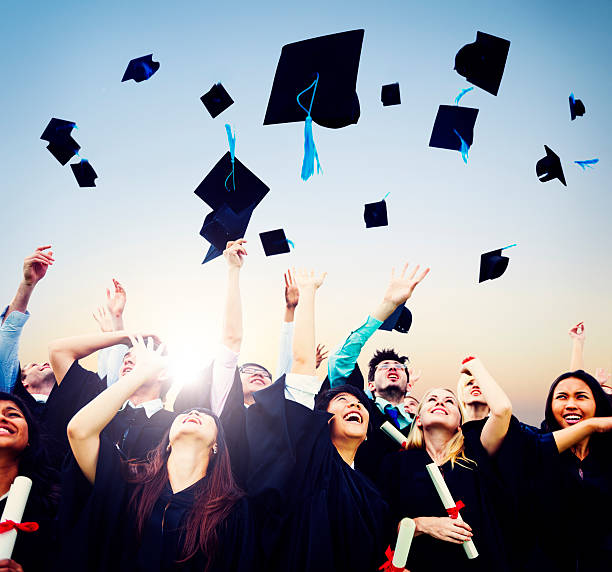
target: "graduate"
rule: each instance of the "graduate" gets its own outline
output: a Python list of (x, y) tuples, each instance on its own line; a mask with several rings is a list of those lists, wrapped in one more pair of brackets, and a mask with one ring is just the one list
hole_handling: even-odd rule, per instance
[[(254, 394), (255, 404), (247, 409), (246, 428), (250, 456), (248, 494), (257, 501), (258, 530), (264, 561), (262, 569), (274, 571), (319, 572), (345, 570), (370, 572), (377, 569), (385, 559), (386, 537), (388, 532), (387, 506), (377, 489), (367, 477), (354, 468), (355, 455), (367, 436), (369, 423), (368, 400), (363, 391), (350, 385), (338, 386), (316, 396), (321, 383), (316, 376), (314, 316), (315, 295), (324, 278), (299, 270), (296, 276), (301, 301), (296, 311), (292, 371), (278, 380), (270, 387)], [(298, 403), (295, 386), (303, 387)]]
[[(45, 570), (48, 562), (53, 560), (54, 552), (55, 525), (54, 521), (59, 500), (59, 474), (49, 465), (44, 438), (41, 434), (38, 423), (25, 404), (16, 396), (0, 391), (0, 515), (4, 510), (10, 487), (17, 476), (24, 476), (32, 479), (32, 486), (21, 522), (36, 523), (38, 529), (30, 531), (18, 530), (17, 537), (11, 560), (0, 560), (0, 569), (13, 570), (17, 572)], [(27, 528), (37, 528), (31, 525)]]
[(164, 377), (167, 363), (163, 355), (163, 345), (154, 351), (152, 344), (146, 346), (141, 338), (131, 339), (135, 367), (77, 413), (68, 425), (68, 435), (74, 459), (66, 473), (71, 495), (62, 509), (62, 526), (64, 534), (62, 569), (75, 570), (165, 571), (190, 570), (201, 572), (254, 570), (251, 526), (247, 501), (233, 480), (222, 428), (216, 416), (209, 411), (192, 409), (177, 416), (156, 447), (144, 462), (126, 462), (112, 441), (104, 435), (103, 429), (113, 418), (118, 407), (141, 386), (150, 380)]
[[(414, 518), (416, 529), (407, 565), (411, 572), (425, 572), (449, 569), (460, 571), (466, 570), (501, 571), (510, 570), (492, 497), (495, 491), (489, 457), (497, 452), (508, 429), (512, 412), (510, 401), (479, 360), (473, 357), (463, 367), (463, 373), (477, 377), (490, 409), (490, 414), (481, 431), (461, 431), (462, 417), (458, 401), (452, 391), (442, 388), (431, 389), (423, 397), (418, 408), (416, 418), (407, 440), (406, 450), (391, 454), (383, 461), (379, 478), (379, 485), (391, 507), (393, 523), (397, 525), (403, 517)], [(461, 511), (462, 521), (447, 513), (426, 470), (426, 465), (433, 462), (438, 466), (456, 503), (462, 502), (466, 506)], [(468, 559), (461, 544), (470, 539), (474, 541), (480, 556), (474, 559)]]

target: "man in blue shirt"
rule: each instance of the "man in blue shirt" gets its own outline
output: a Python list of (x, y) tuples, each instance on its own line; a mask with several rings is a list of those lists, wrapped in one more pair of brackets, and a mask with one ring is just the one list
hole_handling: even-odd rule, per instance
[(21, 332), (30, 315), (27, 308), (31, 296), (38, 282), (45, 276), (48, 269), (54, 262), (50, 244), (37, 248), (33, 254), (25, 258), (23, 266), (23, 278), (12, 301), (0, 316), (2, 321), (0, 327), (0, 390), (7, 392), (12, 392), (18, 379), (20, 388), (26, 390), (26, 399), (30, 394), (33, 402), (45, 402), (55, 382), (54, 375), (49, 363), (32, 363), (28, 364), (20, 370), (18, 352)]

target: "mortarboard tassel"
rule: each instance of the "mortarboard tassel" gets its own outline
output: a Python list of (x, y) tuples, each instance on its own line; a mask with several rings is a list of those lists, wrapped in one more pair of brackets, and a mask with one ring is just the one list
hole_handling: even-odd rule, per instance
[(227, 186), (227, 182), (231, 176), (232, 182), (233, 190), (236, 191), (235, 182), (235, 142), (236, 140), (235, 131), (233, 135), (231, 131), (231, 127), (229, 124), (225, 124), (225, 126), (228, 138), (231, 160), (232, 165), (232, 169), (225, 181), (225, 186), (226, 190), (230, 190)]
[(474, 89), (474, 87), (469, 87), (471, 88), (465, 88), (456, 96), (455, 100), (455, 104), (459, 106), (459, 102), (464, 95)]
[(467, 164), (468, 160), (468, 156), (469, 146), (457, 131), (458, 130), (454, 129), (454, 133), (459, 137), (461, 144), (461, 146), (460, 150), (462, 157), (463, 161)]
[(594, 159), (579, 161), (574, 161), (574, 164), (575, 163), (581, 167), (583, 171), (587, 168), (589, 168), (593, 169), (594, 167), (593, 165), (599, 162), (599, 158), (594, 158)]
[[(304, 155), (301, 174), (302, 180), (307, 181), (314, 173), (314, 164), (315, 158), (317, 163), (317, 174), (321, 171), (318, 155), (313, 137), (311, 111), (319, 79), (319, 75), (317, 72), (317, 77), (313, 83), (297, 95), (297, 104), (308, 114), (305, 120), (304, 137)], [(308, 109), (300, 103), (300, 96), (313, 87), (312, 97)]]

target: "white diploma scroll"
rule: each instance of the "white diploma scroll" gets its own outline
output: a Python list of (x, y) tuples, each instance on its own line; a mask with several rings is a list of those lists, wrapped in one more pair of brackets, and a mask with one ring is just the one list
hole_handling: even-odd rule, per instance
[[(456, 504), (452, 497), (450, 492), (438, 467), (434, 462), (425, 466), (431, 478), (445, 509), (450, 509), (455, 508)], [(464, 550), (469, 559), (473, 559), (478, 556), (478, 552), (472, 540), (468, 540), (463, 543)], [(458, 513), (457, 519), (462, 521), (461, 515)]]
[[(10, 488), (3, 513), (0, 522), (4, 522), (9, 519), (17, 523), (21, 523), (25, 508), (32, 485), (32, 481), (27, 477), (17, 475)], [(17, 530), (13, 529), (4, 533), (0, 534), (0, 560), (11, 558), (17, 535)]]
[(403, 448), (405, 445), (407, 439), (393, 424), (388, 421), (386, 421), (381, 425), (380, 429), (393, 439)]
[(415, 521), (409, 518), (403, 518), (401, 521), (394, 553), (392, 561), (393, 566), (401, 570), (405, 568), (408, 556), (415, 530)]

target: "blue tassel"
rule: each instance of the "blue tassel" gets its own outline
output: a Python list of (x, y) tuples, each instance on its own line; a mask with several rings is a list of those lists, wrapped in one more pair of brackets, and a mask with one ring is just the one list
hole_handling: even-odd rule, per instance
[(236, 140), (235, 131), (233, 135), (229, 124), (225, 124), (226, 131), (227, 133), (231, 159), (232, 169), (225, 181), (225, 187), (227, 191), (230, 191), (227, 186), (227, 183), (230, 177), (232, 178), (232, 182), (233, 190), (236, 191), (235, 180), (235, 144)]
[(320, 164), (316, 148), (313, 137), (312, 126), (312, 118), (309, 114), (305, 120), (304, 137), (304, 155), (301, 173), (302, 180), (307, 181), (314, 173), (314, 162), (316, 159), (317, 165), (317, 173), (320, 173)]
[(463, 161), (467, 164), (468, 160), (468, 156), (469, 146), (457, 131), (457, 130), (453, 129), (454, 133), (459, 137), (461, 144), (461, 146), (460, 150), (462, 157)]
[(287, 239), (286, 240), (288, 244), (291, 248), (295, 249), (295, 245), (291, 240)]
[(455, 99), (455, 104), (459, 106), (459, 102), (464, 95), (474, 89), (475, 88), (471, 87), (469, 88), (462, 89), (462, 90), (457, 96)]
[(594, 167), (593, 165), (599, 162), (599, 161), (598, 157), (594, 159), (579, 161), (575, 161), (573, 162), (577, 164), (582, 168), (583, 172), (586, 168), (590, 168), (593, 169)]

